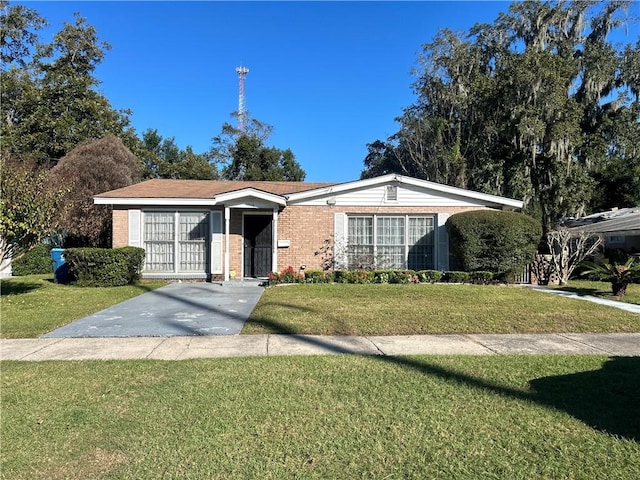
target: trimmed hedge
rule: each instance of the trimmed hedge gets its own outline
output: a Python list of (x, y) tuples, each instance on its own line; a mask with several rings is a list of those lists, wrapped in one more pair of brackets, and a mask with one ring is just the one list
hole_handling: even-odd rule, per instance
[(80, 286), (96, 286), (100, 287), (119, 286), (138, 283), (140, 279), (145, 255), (144, 249), (135, 247), (124, 247), (113, 249), (89, 248), (69, 248), (64, 251), (65, 260), (69, 267), (69, 277), (72, 282)]
[(20, 276), (44, 274), (49, 274), (53, 273), (53, 261), (51, 255), (51, 245), (41, 244), (35, 247), (16, 260), (12, 261), (12, 276)]
[(461, 271), (447, 271), (443, 273), (442, 282), (449, 283), (463, 283), (469, 280), (469, 275), (471, 275), (467, 272)]
[(327, 283), (333, 279), (326, 273), (321, 270), (308, 270), (304, 272), (304, 279), (305, 283)]
[(469, 276), (469, 281), (473, 284), (482, 285), (486, 285), (492, 282), (494, 276), (494, 272), (482, 271), (477, 271), (475, 272), (471, 272)]
[(449, 235), (451, 252), (456, 259), (461, 262), (460, 268), (468, 272), (477, 271), (488, 271), (494, 273), (516, 271), (533, 261), (539, 243), (542, 235), (542, 228), (539, 221), (522, 213), (487, 210), (481, 210), (454, 214), (446, 221), (446, 228)]
[(443, 274), (443, 272), (436, 270), (423, 270), (417, 272), (418, 280), (421, 283), (436, 283), (441, 281)]

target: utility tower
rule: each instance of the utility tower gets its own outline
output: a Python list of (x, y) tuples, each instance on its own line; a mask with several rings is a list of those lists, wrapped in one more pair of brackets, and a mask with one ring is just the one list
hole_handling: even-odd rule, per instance
[(246, 76), (249, 72), (248, 68), (241, 66), (235, 68), (239, 78), (239, 94), (238, 117), (238, 130), (244, 134), (247, 122), (247, 115), (245, 107), (244, 82)]

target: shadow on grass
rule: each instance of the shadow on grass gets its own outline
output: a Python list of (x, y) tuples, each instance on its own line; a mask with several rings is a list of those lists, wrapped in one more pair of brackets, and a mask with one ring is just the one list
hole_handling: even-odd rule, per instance
[(2, 280), (0, 287), (0, 296), (18, 295), (27, 293), (37, 289), (42, 288), (42, 284), (35, 282), (22, 282), (10, 281)]
[(601, 298), (613, 300), (619, 299), (613, 295), (611, 289), (605, 291), (605, 290), (593, 288), (581, 287), (569, 287), (566, 286), (557, 288), (557, 290), (573, 293), (579, 296), (593, 296)]
[[(411, 357), (378, 355), (372, 357), (377, 360), (415, 371), (423, 375), (434, 376), (443, 380), (456, 382), (462, 386), (479, 389), (517, 400), (533, 402), (548, 407), (564, 411), (594, 429), (621, 437), (640, 442), (640, 410), (637, 403), (640, 398), (640, 357), (611, 357), (600, 370), (582, 372), (566, 375), (537, 378), (529, 380), (530, 390), (526, 391), (509, 387)], [(300, 335), (283, 325), (268, 319), (263, 318), (258, 321), (270, 331), (291, 335), (309, 344), (337, 353), (350, 353), (344, 349), (329, 342), (321, 337)]]
[[(299, 330), (295, 328), (295, 325), (301, 325), (304, 323), (298, 318), (291, 324), (286, 324), (275, 321), (267, 317), (262, 317), (258, 316), (254, 317), (250, 317), (246, 322), (244, 327), (253, 327), (262, 328), (266, 334), (284, 334), (293, 335), (302, 334)], [(336, 335), (351, 335), (346, 321), (331, 315), (329, 318), (322, 318), (331, 327), (327, 330), (333, 332)], [(291, 310), (301, 314), (311, 313), (317, 315), (320, 310), (308, 307), (304, 307), (281, 302), (267, 302), (262, 306), (275, 307)]]
[(538, 402), (565, 411), (596, 429), (640, 442), (640, 357), (611, 357), (600, 370), (580, 372), (572, 374), (539, 378), (530, 381), (533, 399)]

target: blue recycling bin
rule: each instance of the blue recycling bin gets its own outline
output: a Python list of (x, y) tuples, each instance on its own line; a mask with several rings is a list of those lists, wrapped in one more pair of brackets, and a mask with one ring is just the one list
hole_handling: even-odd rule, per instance
[(53, 248), (51, 251), (51, 256), (53, 260), (54, 266), (54, 283), (65, 283), (67, 279), (68, 273), (68, 265), (67, 265), (63, 255), (64, 249), (60, 248)]

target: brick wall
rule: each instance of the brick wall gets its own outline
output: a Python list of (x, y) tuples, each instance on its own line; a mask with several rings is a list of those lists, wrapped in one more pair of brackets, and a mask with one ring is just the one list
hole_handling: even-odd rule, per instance
[(334, 213), (361, 214), (406, 214), (413, 215), (418, 214), (431, 215), (442, 213), (453, 214), (471, 210), (486, 209), (482, 207), (403, 207), (399, 206), (387, 207), (357, 207), (301, 206), (292, 205), (285, 208), (280, 214), (278, 220), (278, 239), (290, 240), (290, 247), (278, 249), (278, 271), (292, 265), (296, 269), (303, 265), (309, 270), (322, 269), (322, 254), (316, 255), (325, 241), (331, 239), (334, 232)]
[(307, 269), (314, 270), (321, 269), (322, 256), (313, 254), (321, 248), (325, 240), (330, 239), (333, 234), (334, 226), (334, 216), (335, 210), (327, 206), (288, 206), (280, 214), (278, 218), (278, 239), (283, 240), (290, 240), (290, 247), (278, 249), (278, 271), (290, 266), (297, 268), (305, 264)]
[(128, 209), (118, 209), (114, 207), (112, 214), (113, 228), (112, 243), (112, 247), (115, 248), (123, 247), (128, 245)]
[[(242, 223), (243, 219), (243, 210), (235, 209), (231, 209), (230, 213), (229, 228), (230, 233), (229, 238), (230, 253), (229, 257), (230, 265), (230, 272), (235, 272), (235, 277), (240, 277), (243, 273), (242, 258), (243, 240), (242, 235), (243, 227)], [(225, 246), (223, 241), (223, 256)]]

